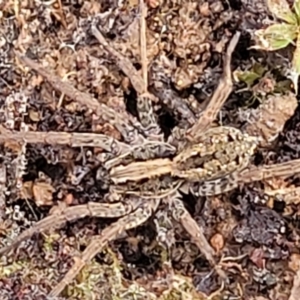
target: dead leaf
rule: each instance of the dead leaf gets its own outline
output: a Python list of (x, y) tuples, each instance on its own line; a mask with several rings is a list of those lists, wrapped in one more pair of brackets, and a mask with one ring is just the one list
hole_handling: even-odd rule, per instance
[(217, 234), (214, 234), (210, 240), (210, 243), (211, 245), (217, 253), (220, 253), (221, 249), (222, 250), (224, 246), (225, 241), (224, 243), (224, 237), (219, 233), (215, 233)]
[(32, 189), (33, 197), (37, 206), (44, 206), (53, 205), (53, 194), (55, 190), (54, 189), (49, 183), (43, 182), (35, 182), (33, 185)]
[(33, 197), (32, 189), (33, 185), (33, 181), (25, 181), (27, 182), (23, 182), (22, 186), (19, 193), (20, 193), (19, 195), (21, 199), (27, 199), (25, 200), (32, 199)]
[(40, 120), (40, 113), (37, 111), (30, 109), (29, 112), (29, 117), (31, 121), (35, 122), (39, 122)]

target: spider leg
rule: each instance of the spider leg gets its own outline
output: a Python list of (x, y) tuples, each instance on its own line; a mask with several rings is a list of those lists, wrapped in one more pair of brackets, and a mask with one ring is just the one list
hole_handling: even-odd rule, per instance
[(238, 182), (241, 183), (247, 183), (251, 182), (258, 181), (274, 177), (288, 177), (298, 173), (300, 173), (300, 159), (297, 159), (277, 164), (268, 165), (256, 167), (252, 167), (245, 170), (240, 173), (238, 177)]
[[(154, 96), (147, 92), (147, 78), (143, 79), (138, 72), (134, 67), (128, 58), (127, 58), (113, 48), (106, 40), (102, 34), (94, 24), (91, 28), (93, 34), (99, 42), (105, 49), (114, 59), (117, 65), (122, 71), (130, 80), (132, 84), (138, 95), (137, 100), (137, 107), (139, 118), (143, 128), (143, 132), (145, 132), (149, 135), (160, 136), (160, 129), (156, 121), (153, 109), (152, 102), (153, 101), (157, 102), (157, 100)], [(145, 36), (142, 40), (145, 44)], [(145, 49), (146, 45), (141, 46)], [(143, 59), (146, 60), (146, 58)]]
[(211, 265), (215, 265), (216, 263), (214, 256), (215, 256), (215, 252), (208, 242), (204, 235), (203, 231), (192, 217), (185, 208), (182, 201), (176, 196), (171, 198), (171, 203), (173, 210), (173, 215), (174, 219), (181, 223), (184, 228), (188, 232), (199, 249), (204, 255)]
[(154, 88), (153, 92), (155, 96), (160, 99), (161, 103), (168, 108), (168, 111), (178, 119), (181, 126), (182, 127), (190, 126), (194, 125), (196, 121), (196, 117), (194, 113), (186, 102), (173, 90), (165, 83), (159, 82), (154, 82), (155, 90)]
[(137, 100), (137, 107), (139, 118), (143, 126), (144, 132), (146, 132), (149, 137), (156, 140), (160, 140), (160, 129), (157, 124), (153, 109), (152, 103), (158, 102), (158, 97), (164, 105), (165, 105), (173, 112), (177, 115), (187, 120), (189, 124), (194, 124), (195, 118), (193, 113), (185, 103), (176, 94), (172, 94), (169, 89), (156, 87), (154, 92), (156, 96), (150, 94), (147, 90), (148, 83), (147, 72), (146, 43), (145, 32), (146, 28), (145, 23), (145, 11), (141, 2), (141, 7), (142, 13), (140, 30), (141, 36), (141, 55), (142, 59), (143, 79), (129, 60), (113, 48), (105, 39), (95, 25), (92, 25), (92, 32), (102, 46), (114, 57), (117, 64), (122, 71), (130, 80), (138, 95)]
[(68, 145), (72, 147), (96, 147), (101, 148), (110, 153), (117, 155), (127, 153), (131, 150), (130, 146), (115, 139), (109, 136), (101, 134), (89, 133), (80, 133), (56, 132), (50, 131), (46, 132), (34, 131), (27, 131), (23, 132), (17, 131), (10, 131), (6, 129), (0, 125), (0, 143), (5, 143), (11, 141), (23, 143), (24, 142), (32, 144), (36, 144), (41, 143), (51, 145)]
[(95, 36), (98, 41), (105, 49), (114, 59), (117, 65), (122, 71), (130, 80), (133, 86), (137, 93), (141, 94), (145, 92), (145, 88), (143, 79), (142, 78), (132, 64), (129, 59), (124, 56), (113, 48), (107, 41), (99, 30), (95, 24), (94, 23), (91, 27), (92, 34)]
[(68, 145), (72, 147), (95, 147), (103, 149), (109, 153), (114, 155), (114, 157), (105, 162), (105, 167), (109, 169), (116, 165), (125, 164), (125, 165), (136, 160), (145, 160), (168, 157), (176, 153), (176, 148), (168, 143), (156, 141), (149, 141), (143, 138), (143, 143), (137, 146), (131, 146), (106, 135), (93, 133), (80, 133), (58, 132), (50, 131), (46, 132), (38, 131), (12, 131), (8, 130), (1, 125), (0, 126), (0, 144), (11, 141), (19, 143), (37, 144), (41, 143), (51, 145)]
[(223, 177), (212, 180), (202, 182), (198, 185), (193, 185), (191, 188), (192, 193), (198, 196), (210, 196), (217, 195), (228, 192), (236, 188), (243, 183), (249, 183), (263, 180), (275, 177), (281, 177), (285, 178), (291, 176), (295, 174), (300, 173), (300, 159), (297, 159), (282, 163), (263, 166), (247, 168), (241, 171), (238, 171)]
[(156, 121), (152, 103), (159, 100), (153, 95), (147, 92), (148, 88), (148, 65), (147, 52), (146, 27), (147, 7), (144, 2), (144, 0), (140, 0), (140, 9), (141, 13), (140, 22), (140, 47), (141, 59), (142, 71), (144, 86), (144, 93), (138, 95), (137, 100), (137, 109), (139, 116), (141, 122), (146, 132), (148, 137), (157, 140), (163, 140), (163, 136), (161, 135), (161, 131), (160, 127)]
[(67, 273), (64, 277), (52, 290), (49, 295), (49, 297), (56, 297), (63, 291), (66, 286), (72, 282), (72, 281), (85, 265), (94, 258), (94, 256), (110, 241), (116, 239), (118, 235), (125, 231), (136, 227), (147, 221), (147, 220), (157, 208), (161, 200), (153, 199), (155, 200), (146, 201), (141, 204), (135, 211), (128, 215), (120, 219), (102, 231), (101, 235), (93, 238), (91, 242), (86, 248), (83, 252), (80, 258), (78, 257), (75, 258), (75, 263), (71, 269)]
[(141, 201), (135, 199), (134, 201), (132, 200), (127, 203), (97, 203), (91, 202), (87, 204), (69, 207), (51, 215), (43, 219), (36, 223), (30, 228), (26, 230), (22, 233), (13, 241), (11, 245), (4, 247), (0, 249), (0, 255), (2, 255), (15, 247), (23, 241), (29, 238), (36, 233), (42, 232), (51, 228), (58, 228), (63, 226), (66, 222), (71, 221), (89, 216), (90, 217), (96, 217), (111, 218), (120, 217), (128, 214), (135, 209), (140, 205)]
[(200, 135), (204, 133), (215, 119), (219, 111), (228, 97), (232, 90), (233, 85), (231, 75), (231, 66), (230, 68), (231, 62), (232, 54), (238, 42), (240, 35), (238, 31), (233, 37), (230, 42), (224, 59), (223, 74), (219, 83), (207, 107), (200, 118), (193, 127), (188, 130), (187, 135), (188, 138), (193, 141)]
[(141, 126), (137, 120), (127, 114), (123, 113), (119, 113), (104, 104), (100, 103), (94, 98), (88, 94), (79, 91), (70, 84), (62, 79), (39, 64), (22, 54), (16, 52), (17, 57), (27, 66), (35, 71), (46, 79), (52, 86), (56, 90), (66, 95), (80, 104), (86, 106), (94, 111), (97, 115), (101, 116), (103, 120), (108, 122), (112, 124), (121, 134), (128, 143), (137, 138), (137, 133), (135, 129)]
[(163, 136), (161, 134), (161, 130), (159, 125), (158, 125), (154, 114), (152, 102), (153, 102), (153, 99), (156, 99), (155, 96), (147, 92), (137, 96), (137, 109), (140, 121), (143, 127), (146, 134), (150, 139), (155, 140), (161, 141), (163, 140)]

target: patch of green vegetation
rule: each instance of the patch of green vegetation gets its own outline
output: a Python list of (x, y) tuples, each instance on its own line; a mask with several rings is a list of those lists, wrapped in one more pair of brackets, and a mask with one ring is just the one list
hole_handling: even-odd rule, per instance
[(57, 241), (60, 237), (59, 233), (53, 233), (49, 235), (47, 234), (43, 234), (44, 238), (44, 242), (43, 245), (44, 249), (46, 252), (50, 252), (53, 251), (53, 242)]
[[(64, 296), (68, 299), (85, 299), (120, 300), (182, 300), (180, 299), (202, 300), (206, 299), (215, 300), (220, 299), (221, 291), (217, 291), (210, 297), (201, 293), (197, 292), (192, 282), (191, 278), (173, 274), (166, 274), (167, 277), (158, 278), (151, 281), (147, 287), (135, 281), (130, 281), (125, 279), (122, 273), (122, 267), (118, 257), (110, 248), (106, 248), (105, 250), (111, 262), (110, 264), (99, 264), (94, 260), (86, 266), (76, 278), (76, 283), (68, 286), (64, 292)], [(161, 286), (160, 285), (160, 280), (162, 281)], [(166, 285), (166, 280), (169, 283)]]
[(295, 0), (292, 9), (286, 0), (266, 0), (270, 12), (279, 20), (266, 28), (258, 30), (255, 33), (256, 45), (251, 48), (260, 49), (268, 51), (275, 51), (286, 47), (290, 44), (294, 45), (295, 49), (293, 55), (291, 73), (291, 79), (294, 85), (295, 90), (297, 94), (298, 79), (300, 72), (300, 0)]
[[(162, 272), (157, 274), (157, 278), (151, 277), (150, 282), (145, 279), (145, 285), (134, 280), (128, 280), (124, 278), (122, 263), (119, 256), (108, 247), (103, 250), (106, 263), (100, 263), (95, 259), (85, 266), (82, 271), (78, 274), (74, 282), (66, 287), (61, 296), (65, 299), (110, 300), (179, 300), (183, 299), (200, 300), (220, 300), (222, 289), (214, 293), (210, 297), (201, 293), (196, 291), (191, 278), (176, 274), (171, 268), (168, 273)], [(8, 264), (5, 262), (0, 264), (0, 279), (17, 278), (20, 280), (20, 288), (25, 290), (31, 285), (39, 286), (46, 294), (58, 280), (57, 269), (57, 265), (59, 258), (53, 247), (60, 237), (58, 233), (50, 235), (44, 235), (43, 252), (42, 257), (33, 255), (32, 257), (25, 260), (18, 260)], [(41, 259), (46, 256), (49, 264), (55, 263), (55, 267), (41, 267)], [(167, 259), (167, 254), (163, 251), (162, 260)]]
[(15, 273), (19, 271), (26, 270), (27, 270), (30, 265), (30, 262), (28, 261), (16, 261), (11, 264), (5, 265), (0, 264), (0, 279), (3, 279), (7, 278)]

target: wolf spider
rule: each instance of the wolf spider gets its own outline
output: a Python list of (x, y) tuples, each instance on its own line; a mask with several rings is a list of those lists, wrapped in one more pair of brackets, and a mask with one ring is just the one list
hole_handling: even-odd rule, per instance
[[(105, 121), (113, 125), (121, 133), (124, 143), (106, 135), (90, 133), (42, 132), (25, 132), (9, 131), (3, 127), (0, 128), (0, 139), (2, 143), (9, 140), (30, 143), (42, 143), (54, 145), (69, 145), (73, 147), (100, 147), (110, 154), (102, 163), (97, 175), (99, 179), (109, 182), (109, 203), (91, 203), (68, 207), (61, 211), (47, 217), (36, 223), (14, 240), (12, 244), (0, 249), (0, 255), (4, 254), (35, 233), (44, 231), (52, 227), (60, 227), (67, 222), (88, 216), (107, 218), (120, 218), (116, 222), (104, 229), (99, 236), (94, 237), (81, 255), (75, 259), (75, 264), (49, 294), (50, 298), (58, 296), (88, 262), (110, 241), (114, 240), (123, 232), (141, 225), (153, 215), (162, 201), (167, 201), (173, 209), (173, 217), (180, 222), (190, 235), (193, 241), (212, 266), (217, 266), (216, 253), (206, 239), (202, 230), (185, 208), (180, 198), (179, 190), (192, 192), (197, 196), (209, 196), (224, 193), (245, 182), (257, 181), (274, 176), (287, 176), (300, 171), (300, 164), (298, 160), (286, 163), (259, 167), (248, 167), (249, 161), (259, 142), (259, 137), (251, 136), (237, 129), (224, 126), (209, 128), (232, 89), (232, 83), (230, 66), (232, 53), (239, 39), (239, 33), (235, 34), (229, 44), (224, 60), (222, 77), (207, 107), (197, 121), (192, 112), (185, 112), (189, 123), (195, 123), (187, 131), (176, 127), (170, 137), (165, 141), (155, 117), (152, 106), (153, 102), (158, 101), (156, 97), (147, 92), (147, 66), (143, 66), (143, 76), (142, 78), (129, 61), (110, 46), (94, 24), (91, 32), (115, 60), (120, 69), (129, 77), (138, 95), (137, 102), (138, 120), (125, 112), (117, 112), (88, 95), (79, 91), (29, 58), (16, 52), (18, 59), (27, 66), (45, 78), (55, 89), (81, 104), (90, 108)], [(175, 99), (172, 105), (179, 111), (184, 112), (187, 108)]]

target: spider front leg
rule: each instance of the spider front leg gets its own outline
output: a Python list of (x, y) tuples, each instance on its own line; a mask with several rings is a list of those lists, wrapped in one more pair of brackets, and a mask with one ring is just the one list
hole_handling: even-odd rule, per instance
[(287, 162), (276, 164), (254, 167), (250, 167), (243, 170), (238, 171), (221, 178), (218, 178), (214, 180), (206, 181), (196, 186), (195, 185), (191, 187), (191, 191), (196, 195), (203, 196), (209, 196), (218, 195), (223, 193), (228, 192), (236, 188), (241, 184), (250, 183), (267, 179), (278, 177), (286, 178), (293, 175), (300, 173), (300, 159), (296, 159)]
[(160, 127), (157, 123), (154, 112), (152, 102), (157, 100), (154, 95), (151, 94), (147, 92), (145, 93), (137, 96), (137, 109), (139, 117), (139, 119), (141, 123), (144, 128), (145, 132), (147, 132), (147, 136), (150, 137), (160, 140), (162, 140), (161, 131)]
[(145, 200), (137, 209), (130, 214), (120, 219), (102, 231), (102, 233), (98, 236), (93, 238), (91, 242), (83, 252), (81, 257), (74, 257), (75, 263), (71, 269), (67, 273), (64, 277), (53, 289), (50, 293), (48, 297), (57, 297), (63, 291), (65, 287), (73, 281), (73, 280), (86, 264), (92, 260), (99, 251), (109, 242), (117, 238), (121, 233), (125, 231), (136, 227), (142, 224), (148, 220), (148, 219), (157, 208), (160, 202), (159, 199)]
[(187, 137), (193, 141), (193, 140), (197, 139), (198, 136), (202, 134), (209, 128), (211, 124), (216, 118), (219, 111), (228, 97), (232, 90), (233, 85), (231, 75), (231, 66), (230, 68), (231, 62), (232, 54), (238, 42), (240, 35), (238, 31), (233, 37), (230, 42), (224, 59), (223, 74), (221, 79), (207, 107), (198, 121), (192, 128), (187, 131)]
[(131, 143), (132, 141), (139, 140), (140, 136), (136, 131), (136, 128), (140, 128), (141, 124), (131, 116), (125, 112), (119, 113), (102, 103), (99, 103), (98, 100), (86, 93), (81, 92), (75, 88), (70, 84), (59, 77), (42, 66), (24, 55), (20, 53), (16, 52), (16, 55), (20, 61), (30, 68), (35, 71), (46, 79), (52, 86), (56, 90), (66, 95), (80, 104), (87, 107), (92, 110), (98, 115), (102, 117), (103, 121), (109, 122), (111, 124), (118, 130), (123, 137), (126, 142)]
[[(147, 92), (147, 78), (142, 78), (138, 72), (127, 58), (113, 48), (107, 41), (94, 24), (91, 28), (93, 34), (99, 42), (105, 49), (114, 59), (117, 65), (122, 71), (130, 80), (132, 85), (137, 93), (137, 108), (139, 119), (142, 125), (141, 130), (149, 135), (160, 136), (160, 128), (157, 124), (153, 109), (152, 102), (153, 101), (157, 102), (157, 100), (154, 96)], [(141, 48), (146, 48), (143, 44)], [(146, 40), (142, 39), (144, 42)]]
[(295, 159), (290, 161), (276, 164), (260, 166), (258, 167), (252, 167), (245, 170), (240, 173), (237, 179), (239, 183), (246, 183), (258, 181), (271, 178), (274, 177), (279, 177), (286, 178), (295, 174), (300, 173), (300, 159)]
[(38, 144), (42, 143), (48, 145), (67, 145), (73, 147), (95, 147), (100, 148), (114, 155), (121, 155), (127, 153), (131, 151), (131, 146), (127, 144), (121, 142), (109, 136), (101, 134), (73, 132), (74, 133), (64, 132), (58, 132), (50, 131), (46, 132), (36, 131), (12, 131), (8, 130), (1, 125), (0, 126), (0, 144), (10, 142), (10, 141), (14, 142), (21, 143), (25, 142), (31, 144)]

